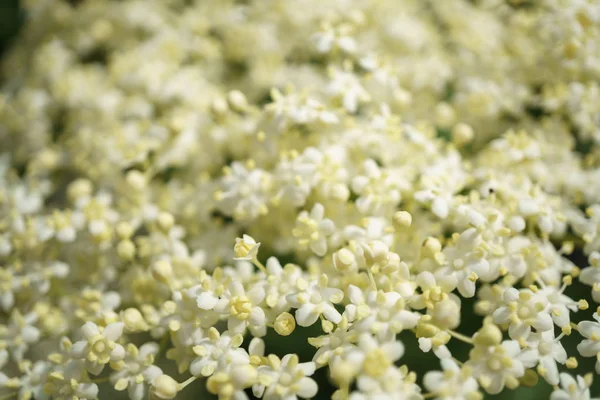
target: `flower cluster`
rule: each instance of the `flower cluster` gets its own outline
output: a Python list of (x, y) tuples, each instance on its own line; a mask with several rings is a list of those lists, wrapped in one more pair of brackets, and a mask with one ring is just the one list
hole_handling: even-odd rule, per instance
[[(131, 399), (170, 399), (203, 389), (223, 400), (312, 398), (331, 396), (338, 400), (412, 399), (470, 400), (546, 381), (553, 400), (590, 398), (593, 374), (583, 366), (591, 356), (600, 375), (600, 312), (589, 303), (600, 302), (600, 3), (594, 0), (352, 0), (201, 0), (49, 1), (23, 1), (27, 18), (21, 35), (3, 59), (0, 110), (0, 399), (97, 399), (123, 392)], [(422, 356), (440, 359), (425, 373), (417, 372), (404, 338), (414, 339)], [(300, 352), (306, 342), (314, 352)]]

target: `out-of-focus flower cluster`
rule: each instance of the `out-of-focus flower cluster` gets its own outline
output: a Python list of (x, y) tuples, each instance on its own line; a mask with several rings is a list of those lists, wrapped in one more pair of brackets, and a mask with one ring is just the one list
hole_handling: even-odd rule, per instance
[[(91, 1), (26, 0), (26, 27), (3, 61), (4, 78), (0, 95), (0, 386), (1, 399), (107, 399), (112, 390), (126, 391), (130, 399), (173, 399), (189, 385), (201, 385), (221, 399), (294, 399), (320, 396), (313, 373), (325, 368), (339, 400), (424, 399), (470, 400), (544, 380), (554, 387), (551, 399), (589, 399), (592, 376), (577, 369), (579, 357), (600, 357), (600, 316), (587, 300), (567, 294), (569, 285), (583, 283), (600, 303), (600, 3), (594, 0), (260, 0), (157, 0)], [(266, 334), (286, 336), (315, 324), (321, 333), (308, 339), (315, 355), (294, 354), (294, 341), (289, 339), (288, 354), (272, 354)], [(404, 364), (401, 332), (417, 338), (421, 352), (433, 352), (441, 361), (421, 377)], [(473, 335), (461, 330), (461, 315), (472, 305), (484, 321)], [(472, 346), (467, 358), (459, 359), (451, 351), (453, 340)], [(590, 263), (577, 266), (566, 256), (583, 251)], [(577, 351), (565, 351), (563, 337), (578, 336)]]

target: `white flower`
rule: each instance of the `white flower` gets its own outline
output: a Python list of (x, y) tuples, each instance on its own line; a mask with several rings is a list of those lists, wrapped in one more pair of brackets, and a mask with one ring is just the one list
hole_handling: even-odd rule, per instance
[(360, 196), (356, 200), (356, 207), (361, 213), (369, 215), (381, 215), (387, 211), (391, 210), (401, 201), (400, 184), (398, 174), (384, 168), (380, 168), (373, 159), (368, 159), (363, 163), (364, 175), (357, 175), (352, 181), (352, 190)]
[(339, 49), (350, 54), (356, 52), (357, 46), (355, 40), (348, 35), (351, 33), (351, 26), (343, 24), (336, 28), (335, 28), (329, 24), (324, 24), (321, 29), (321, 31), (314, 34), (311, 39), (314, 43), (317, 50), (321, 53), (328, 53), (335, 49)]
[(99, 389), (95, 383), (86, 382), (85, 369), (84, 362), (79, 360), (70, 360), (63, 364), (55, 367), (48, 377), (48, 381), (44, 387), (44, 392), (50, 395), (50, 398), (58, 400), (68, 400), (75, 397), (82, 400), (93, 400), (98, 398)]
[(518, 379), (524, 375), (525, 371), (525, 367), (518, 357), (521, 353), (521, 349), (518, 342), (514, 341), (505, 341), (498, 345), (488, 346), (476, 345), (471, 352), (469, 360), (466, 365), (470, 367), (473, 372), (473, 376), (477, 378), (482, 388), (491, 394), (496, 394), (501, 392), (505, 385), (511, 388), (516, 388), (519, 384)]
[(327, 275), (321, 275), (321, 278), (307, 282), (299, 279), (297, 283), (298, 292), (288, 295), (287, 300), (291, 306), (297, 308), (295, 315), (298, 325), (306, 327), (315, 323), (321, 314), (328, 320), (336, 324), (340, 322), (342, 318), (341, 314), (336, 309), (333, 305), (342, 301), (344, 295), (342, 290), (328, 287), (328, 280)]
[(271, 184), (271, 177), (266, 171), (257, 168), (253, 169), (247, 169), (241, 162), (233, 162), (230, 168), (225, 170), (225, 174), (221, 179), (221, 189), (215, 193), (218, 208), (224, 213), (233, 217), (238, 220), (252, 220), (261, 215), (265, 215), (268, 211), (267, 205)]
[(8, 325), (0, 325), (0, 342), (4, 348), (7, 348), (10, 354), (15, 361), (22, 361), (30, 345), (36, 343), (40, 338), (41, 332), (35, 325), (38, 321), (38, 316), (34, 311), (23, 315), (15, 308), (11, 314)]
[[(578, 344), (577, 348), (580, 354), (584, 357), (598, 357), (600, 354), (600, 315), (596, 312), (593, 316), (596, 322), (590, 321), (581, 321), (578, 325), (578, 332), (587, 339)], [(597, 373), (600, 373), (600, 358), (598, 358), (595, 367)]]
[(412, 382), (406, 380), (402, 369), (398, 369), (394, 364), (404, 354), (404, 347), (401, 342), (394, 340), (378, 343), (376, 339), (368, 334), (363, 334), (359, 336), (358, 347), (349, 351), (346, 360), (360, 372), (357, 379), (357, 386), (358, 390), (350, 395), (351, 400), (361, 400), (382, 398), (405, 399), (420, 399), (420, 388)]
[(254, 285), (247, 293), (240, 281), (233, 281), (221, 296), (214, 308), (214, 310), (226, 316), (228, 329), (232, 334), (243, 333), (249, 327), (254, 336), (264, 336), (266, 333), (266, 321), (265, 312), (260, 306), (266, 295), (264, 289), (261, 285)]
[(121, 344), (117, 343), (122, 334), (124, 327), (123, 322), (115, 322), (108, 325), (102, 329), (92, 322), (87, 322), (80, 328), (84, 339), (73, 344), (71, 351), (72, 356), (77, 359), (85, 359), (85, 365), (87, 370), (94, 375), (98, 375), (107, 363), (122, 360), (125, 356), (125, 350)]
[(127, 345), (126, 354), (121, 367), (115, 372), (110, 375), (110, 381), (117, 391), (128, 389), (128, 395), (131, 400), (142, 400), (146, 394), (148, 386), (152, 384), (155, 379), (162, 374), (162, 370), (158, 367), (153, 365), (155, 356), (159, 353), (159, 344), (152, 342), (147, 342), (138, 349), (135, 345), (131, 344)]
[(318, 387), (315, 381), (309, 377), (313, 374), (316, 368), (315, 364), (312, 362), (299, 363), (298, 355), (293, 354), (287, 354), (280, 360), (276, 355), (269, 355), (267, 365), (259, 366), (257, 370), (258, 374), (258, 384), (253, 385), (252, 390), (254, 395), (265, 400), (287, 399), (294, 400), (299, 397), (307, 399), (312, 398), (317, 394)]
[(600, 304), (600, 252), (596, 251), (593, 251), (588, 258), (590, 265), (582, 270), (579, 278), (580, 282), (593, 287), (592, 294), (593, 300)]
[(296, 225), (292, 232), (297, 239), (300, 246), (305, 248), (308, 247), (318, 256), (324, 256), (327, 252), (327, 237), (331, 235), (334, 231), (334, 223), (330, 219), (324, 218), (324, 214), (325, 210), (322, 204), (316, 203), (311, 210), (310, 214), (306, 211), (300, 212), (296, 220)]
[(290, 307), (286, 297), (289, 293), (294, 291), (297, 280), (303, 278), (303, 272), (300, 267), (294, 264), (286, 264), (283, 268), (277, 258), (271, 256), (266, 263), (266, 267), (268, 274), (264, 287), (266, 295), (265, 300), (266, 306), (265, 311), (269, 317), (268, 319), (272, 320), (283, 312), (289, 311)]
[(240, 348), (243, 341), (243, 337), (240, 333), (234, 335), (228, 332), (221, 334), (214, 328), (210, 328), (207, 337), (200, 340), (193, 350), (197, 356), (190, 366), (190, 372), (195, 376), (202, 376), (207, 377), (212, 375), (219, 368), (234, 364), (244, 365), (249, 362), (249, 356), (245, 349)]
[(47, 361), (37, 361), (31, 366), (27, 365), (25, 369), (25, 374), (20, 379), (19, 399), (32, 398), (39, 400), (44, 400), (48, 399), (48, 395), (44, 393), (43, 387), (52, 368), (52, 364)]
[(597, 398), (592, 398), (590, 394), (590, 388), (592, 379), (591, 375), (585, 377), (577, 376), (576, 380), (570, 375), (566, 373), (560, 373), (560, 389), (554, 391), (550, 396), (550, 400), (597, 400)]
[(237, 238), (234, 247), (234, 252), (236, 256), (233, 260), (245, 260), (250, 261), (256, 258), (260, 244), (255, 241), (250, 235), (244, 234), (242, 238)]
[(381, 343), (374, 337), (367, 333), (364, 333), (359, 336), (357, 345), (348, 351), (347, 358), (351, 363), (360, 367), (363, 374), (370, 377), (376, 378), (384, 376), (390, 369), (395, 369), (394, 363), (404, 355), (404, 345), (399, 341), (394, 338), (385, 341)]
[(563, 335), (558, 338), (554, 338), (554, 332), (551, 330), (543, 332), (531, 334), (527, 343), (527, 347), (519, 357), (519, 358), (527, 368), (531, 368), (539, 364), (538, 368), (538, 372), (550, 385), (557, 385), (559, 382), (559, 373), (557, 363), (565, 364), (567, 360), (567, 354), (560, 341)]
[(451, 359), (442, 359), (441, 364), (443, 371), (431, 371), (426, 373), (423, 379), (423, 383), (426, 389), (434, 394), (434, 399), (445, 400), (470, 400), (477, 397), (479, 386), (477, 382), (473, 377), (470, 368), (466, 367), (461, 368)]
[(407, 311), (405, 302), (397, 292), (370, 291), (364, 292), (354, 285), (348, 286), (348, 296), (351, 304), (347, 305), (344, 313), (353, 324), (353, 329), (359, 332), (367, 332), (375, 335), (382, 340), (391, 338), (405, 329), (411, 329), (415, 327), (419, 319), (419, 314), (408, 310)]
[(460, 294), (465, 297), (469, 298), (474, 296), (476, 287), (476, 281), (481, 277), (487, 278), (490, 274), (490, 266), (485, 257), (486, 255), (482, 248), (483, 240), (480, 233), (474, 228), (469, 228), (458, 235), (454, 236), (450, 244), (445, 247), (443, 251), (445, 258), (446, 265), (438, 270), (440, 275), (447, 277), (452, 277)]
[(313, 357), (313, 361), (320, 367), (321, 366), (327, 365), (332, 357), (342, 357), (350, 350), (355, 347), (354, 343), (358, 340), (359, 332), (350, 329), (351, 327), (344, 315), (334, 331), (324, 335), (308, 339), (308, 342), (313, 346), (319, 348)]
[(361, 84), (359, 79), (354, 73), (335, 68), (331, 68), (330, 71), (331, 79), (325, 90), (332, 98), (339, 99), (346, 110), (351, 113), (355, 113), (358, 109), (359, 104), (368, 102), (372, 99), (369, 94)]
[(494, 322), (498, 324), (509, 324), (509, 336), (515, 340), (527, 338), (531, 332), (532, 327), (541, 332), (549, 330), (553, 328), (553, 323), (552, 318), (549, 313), (548, 299), (544, 296), (527, 289), (518, 290), (512, 287), (505, 290), (503, 296), (504, 305), (498, 308), (493, 314)]

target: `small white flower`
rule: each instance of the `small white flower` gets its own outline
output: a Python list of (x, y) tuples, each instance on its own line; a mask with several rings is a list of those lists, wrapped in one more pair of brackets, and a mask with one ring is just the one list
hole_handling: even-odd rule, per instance
[(318, 256), (324, 256), (327, 252), (327, 237), (331, 235), (334, 231), (334, 223), (330, 219), (324, 218), (324, 214), (325, 210), (322, 204), (318, 203), (313, 206), (310, 214), (306, 211), (300, 212), (296, 220), (296, 226), (291, 233), (297, 238), (298, 242), (301, 247), (307, 247)]
[(247, 293), (240, 281), (233, 281), (225, 291), (215, 305), (214, 310), (226, 316), (228, 329), (232, 334), (243, 333), (249, 327), (254, 336), (264, 336), (266, 333), (266, 322), (265, 311), (259, 306), (266, 296), (263, 286), (259, 285), (254, 285)]
[(361, 103), (365, 103), (371, 100), (369, 93), (365, 90), (356, 74), (351, 72), (335, 68), (330, 69), (331, 78), (330, 82), (326, 88), (326, 91), (332, 98), (339, 99), (346, 110), (351, 113), (355, 113)]
[(466, 365), (472, 368), (473, 374), (479, 381), (481, 387), (491, 394), (498, 394), (506, 385), (515, 389), (519, 384), (518, 379), (525, 374), (525, 367), (518, 357), (521, 353), (521, 349), (518, 342), (514, 341), (503, 341), (501, 344), (492, 346), (475, 346), (470, 354), (470, 358)]
[(527, 342), (527, 347), (519, 357), (519, 358), (527, 368), (531, 368), (539, 364), (538, 368), (538, 372), (550, 385), (557, 385), (559, 382), (559, 373), (557, 363), (565, 364), (567, 360), (567, 354), (560, 341), (563, 335), (558, 338), (554, 338), (554, 332), (551, 330), (532, 334)]
[(373, 215), (381, 215), (387, 211), (391, 210), (401, 201), (400, 182), (397, 174), (384, 168), (380, 168), (374, 160), (368, 158), (363, 165), (364, 175), (358, 175), (352, 181), (352, 190), (360, 196), (356, 200), (356, 207), (362, 214)]
[(125, 356), (125, 350), (121, 344), (117, 343), (122, 334), (124, 327), (123, 322), (115, 322), (108, 325), (102, 329), (92, 322), (87, 322), (80, 328), (84, 339), (73, 344), (71, 351), (72, 356), (77, 359), (85, 359), (85, 365), (87, 370), (94, 375), (98, 375), (107, 363), (122, 360)]
[(592, 379), (591, 375), (585, 377), (577, 376), (576, 380), (570, 375), (566, 373), (560, 373), (560, 389), (554, 391), (550, 396), (550, 400), (597, 400), (597, 398), (591, 398), (590, 389)]
[(345, 313), (350, 321), (353, 321), (353, 329), (359, 332), (368, 332), (373, 334), (382, 340), (388, 339), (406, 329), (411, 329), (415, 327), (419, 319), (419, 314), (408, 310), (407, 311), (405, 302), (397, 292), (369, 291), (365, 293), (355, 286), (351, 284), (348, 288), (348, 295), (351, 302), (346, 308)]
[(552, 318), (549, 313), (549, 307), (547, 298), (540, 294), (535, 293), (528, 289), (518, 290), (512, 287), (505, 290), (503, 297), (504, 304), (493, 313), (494, 322), (498, 324), (509, 324), (509, 336), (515, 340), (527, 338), (531, 332), (532, 327), (541, 332), (549, 330), (553, 328), (553, 323)]
[(243, 341), (243, 337), (240, 333), (234, 335), (228, 332), (221, 334), (214, 328), (210, 328), (207, 337), (200, 340), (197, 345), (192, 348), (197, 357), (190, 365), (190, 372), (195, 376), (202, 376), (207, 377), (212, 375), (219, 368), (234, 364), (244, 365), (249, 363), (249, 356), (245, 349), (240, 348)]
[(426, 373), (423, 379), (423, 383), (426, 389), (434, 394), (434, 399), (443, 400), (470, 400), (477, 397), (479, 386), (476, 380), (472, 375), (472, 371), (467, 367), (460, 368), (453, 359), (442, 359), (441, 364), (443, 371), (431, 371)]
[(132, 344), (128, 345), (125, 357), (122, 365), (119, 370), (111, 374), (110, 379), (111, 384), (119, 391), (127, 389), (130, 400), (142, 400), (146, 394), (148, 386), (152, 384), (155, 379), (162, 374), (162, 370), (158, 367), (153, 365), (155, 356), (159, 353), (159, 344), (152, 342), (147, 342), (138, 348)]
[(298, 325), (306, 327), (315, 323), (321, 314), (328, 320), (336, 324), (340, 322), (342, 317), (339, 311), (333, 305), (342, 301), (344, 295), (342, 290), (328, 287), (328, 280), (327, 275), (323, 275), (319, 278), (307, 283), (305, 280), (298, 280), (297, 284), (298, 292), (288, 295), (287, 300), (291, 306), (297, 308), (295, 315)]
[(234, 247), (234, 252), (236, 256), (233, 260), (245, 260), (250, 261), (256, 258), (260, 244), (255, 241), (250, 235), (244, 234), (242, 238), (237, 238)]
[[(577, 348), (580, 354), (584, 357), (598, 357), (600, 354), (600, 315), (596, 312), (593, 316), (596, 322), (590, 321), (583, 321), (578, 324), (578, 332), (587, 339), (578, 344)], [(595, 366), (596, 372), (600, 373), (600, 358), (598, 358)]]
[(252, 390), (254, 395), (260, 398), (267, 400), (287, 399), (294, 400), (299, 397), (304, 399), (313, 398), (317, 393), (318, 387), (315, 381), (309, 377), (313, 374), (316, 368), (315, 364), (312, 362), (299, 363), (298, 355), (292, 354), (287, 354), (280, 360), (276, 355), (269, 355), (267, 365), (260, 366), (257, 370), (258, 374), (258, 384), (253, 385)]
[(38, 315), (33, 312), (22, 315), (17, 309), (13, 309), (7, 325), (0, 325), (0, 341), (8, 350), (12, 358), (17, 362), (23, 360), (25, 354), (31, 345), (37, 342), (40, 338), (41, 332), (35, 325), (38, 321)]

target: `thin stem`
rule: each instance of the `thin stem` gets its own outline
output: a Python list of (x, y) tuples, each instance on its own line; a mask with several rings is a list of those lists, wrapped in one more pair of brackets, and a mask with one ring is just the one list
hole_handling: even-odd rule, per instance
[(371, 272), (370, 268), (367, 268), (367, 272), (371, 285), (373, 286), (373, 290), (377, 291), (378, 290), (377, 287), (372, 271)]
[(164, 355), (167, 349), (169, 342), (169, 338), (170, 334), (168, 333), (166, 333), (161, 339), (158, 355), (157, 359), (158, 358), (162, 357), (162, 355)]
[(460, 366), (462, 366), (464, 363), (461, 361), (453, 357), (452, 356), (452, 360), (458, 364)]
[(185, 381), (179, 384), (179, 391), (183, 390), (184, 388), (193, 382), (198, 378), (194, 376), (192, 376)]
[(453, 337), (464, 342), (472, 345), (473, 344), (473, 340), (471, 338), (464, 335), (460, 333), (456, 332), (452, 330), (448, 330), (448, 333)]
[(91, 378), (90, 382), (95, 383), (104, 383), (109, 381), (109, 377), (108, 376), (100, 378), (92, 379)]
[(255, 257), (252, 259), (252, 263), (263, 272), (266, 274), (268, 274), (266, 267)]

